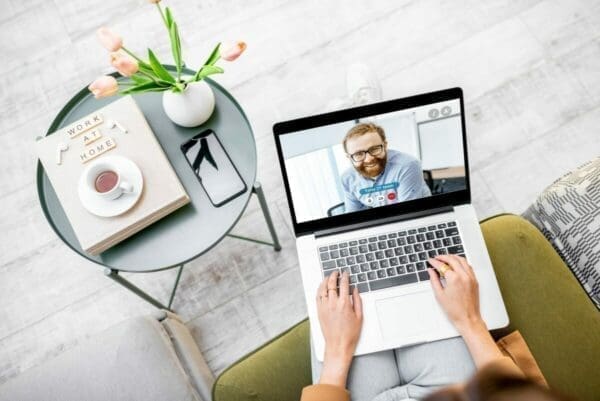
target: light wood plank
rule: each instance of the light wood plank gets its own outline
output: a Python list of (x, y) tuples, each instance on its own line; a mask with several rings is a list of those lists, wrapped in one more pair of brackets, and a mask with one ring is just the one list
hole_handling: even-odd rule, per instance
[(469, 101), (480, 96), (515, 76), (523, 73), (532, 67), (543, 58), (544, 53), (543, 49), (518, 18), (514, 17), (470, 37), (462, 42), (409, 67), (382, 79), (382, 84), (386, 89), (386, 93), (411, 94), (435, 90), (446, 87), (461, 86), (465, 92), (465, 99)]
[[(100, 267), (82, 258), (70, 250), (56, 237), (48, 243), (39, 247), (33, 252), (2, 265), (0, 272), (0, 292), (3, 300), (0, 304), (0, 312), (3, 317), (0, 327), (0, 340), (12, 335), (16, 335), (30, 326), (65, 307), (78, 302), (82, 299), (101, 289), (112, 284), (104, 278)], [(43, 257), (43, 263), (39, 262)]]
[[(295, 241), (288, 230), (278, 209), (273, 202), (269, 202), (270, 211), (283, 249), (277, 253), (271, 246), (259, 245), (246, 241), (238, 240), (234, 243), (230, 243), (227, 250), (231, 253), (239, 274), (248, 290), (298, 265), (295, 247)], [(231, 233), (272, 242), (260, 208), (256, 205), (246, 212), (240, 221), (240, 225), (235, 228)], [(270, 195), (267, 191), (266, 196)]]
[[(303, 290), (301, 276), (298, 268), (296, 267), (281, 274), (249, 291), (248, 296), (249, 302), (255, 311), (258, 317), (263, 324), (269, 338), (274, 337), (300, 321), (307, 317), (306, 303)], [(316, 287), (313, 292), (316, 294)]]
[(535, 66), (465, 105), (467, 116), (467, 132), (469, 137), (471, 166), (476, 169), (493, 162), (499, 158), (510, 153), (549, 131), (566, 123), (578, 115), (591, 109), (594, 103), (572, 72), (561, 67), (551, 60), (545, 59)]
[(503, 209), (495, 195), (491, 191), (486, 181), (478, 171), (472, 171), (470, 177), (472, 203), (475, 209), (478, 219), (482, 220), (486, 218), (506, 211)]
[(25, 123), (3, 134), (0, 134), (0, 147), (3, 151), (0, 161), (0, 198), (26, 186), (29, 191), (35, 187), (36, 172), (37, 166), (37, 157), (35, 153), (34, 144), (35, 138), (39, 136), (44, 136), (54, 116), (52, 113), (46, 113), (35, 119)]
[[(237, 242), (231, 239), (225, 239), (218, 246), (185, 266), (173, 306), (177, 313), (187, 319), (192, 319), (197, 316), (204, 314), (223, 304), (228, 302), (244, 293), (246, 289), (243, 280), (239, 275), (236, 260), (238, 256)], [(173, 283), (172, 281), (161, 282), (166, 288), (162, 291), (168, 294)], [(147, 285), (143, 288), (153, 288)]]
[[(106, 0), (99, 2), (94, 6), (87, 2), (82, 2), (75, 0), (62, 0), (59, 2), (55, 2), (61, 20), (71, 40), (74, 41), (84, 36), (92, 34), (101, 26), (107, 25), (111, 25), (116, 22), (134, 19), (138, 15), (150, 10), (154, 11), (159, 19), (160, 18), (152, 5), (147, 2), (141, 2), (134, 0)], [(135, 29), (132, 25), (131, 29)]]
[(211, 370), (217, 375), (231, 364), (250, 351), (256, 348), (268, 340), (268, 335), (246, 296), (241, 296), (213, 310), (186, 323), (198, 345)]
[(579, 48), (576, 49), (557, 60), (558, 63), (564, 70), (569, 71), (577, 78), (596, 105), (600, 103), (600, 39), (596, 39)]
[(515, 150), (485, 167), (481, 171), (490, 189), (499, 201), (504, 210), (519, 213), (523, 212), (535, 199), (541, 191), (562, 175), (581, 164), (597, 156), (600, 148), (600, 136), (596, 135), (598, 119), (600, 118), (600, 109), (597, 108), (585, 114), (522, 147)]
[(520, 17), (534, 35), (544, 47), (547, 54), (554, 58), (559, 57), (580, 47), (590, 40), (600, 36), (600, 3), (596, 0), (591, 1), (585, 0), (545, 0), (522, 13)]
[[(0, 65), (0, 74), (4, 75), (8, 72), (24, 66), (23, 60), (26, 58), (31, 59), (53, 54), (55, 50), (71, 43), (55, 6), (53, 2), (41, 2), (32, 4), (28, 2), (21, 4), (11, 1), (12, 13), (11, 17), (1, 22), (2, 26), (2, 35), (0, 35), (0, 45), (3, 55), (3, 61)], [(53, 21), (57, 23), (47, 23)]]
[[(28, 186), (12, 193), (7, 196), (0, 198), (2, 205), (0, 209), (0, 232), (2, 236), (2, 241), (0, 241), (0, 270), (8, 263), (19, 257), (23, 257), (30, 253), (34, 253), (37, 248), (46, 244), (57, 237), (50, 227), (44, 217), (38, 201), (37, 194), (32, 186)], [(38, 259), (38, 264), (43, 265), (43, 254)]]
[[(56, 115), (69, 99), (82, 88), (83, 83), (79, 81), (77, 61), (73, 59), (71, 50), (66, 47), (62, 47), (40, 58), (34, 58), (29, 62), (8, 72), (0, 74), (0, 135), (4, 135), (12, 129), (49, 114)], [(35, 137), (39, 133), (34, 133), (27, 138)], [(46, 130), (39, 134), (44, 135)]]

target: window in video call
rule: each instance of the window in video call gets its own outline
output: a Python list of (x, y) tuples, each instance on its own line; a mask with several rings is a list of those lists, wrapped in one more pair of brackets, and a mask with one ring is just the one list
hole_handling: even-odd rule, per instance
[(283, 135), (280, 139), (296, 219), (298, 223), (379, 207), (460, 190), (466, 189), (462, 135), (460, 103), (457, 99), (315, 128)]

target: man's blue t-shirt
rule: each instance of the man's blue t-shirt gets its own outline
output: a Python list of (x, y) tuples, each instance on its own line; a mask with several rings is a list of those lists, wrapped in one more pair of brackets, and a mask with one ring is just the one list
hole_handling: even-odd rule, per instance
[(345, 205), (345, 212), (351, 212), (429, 196), (431, 193), (423, 178), (422, 166), (419, 160), (407, 154), (393, 150), (388, 150), (386, 166), (381, 174), (374, 178), (367, 178), (362, 175), (352, 166), (342, 174), (341, 180), (345, 195), (344, 201)]

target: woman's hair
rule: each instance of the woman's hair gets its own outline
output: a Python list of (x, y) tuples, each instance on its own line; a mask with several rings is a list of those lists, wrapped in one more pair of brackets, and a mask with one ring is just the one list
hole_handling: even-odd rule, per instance
[(481, 370), (461, 388), (456, 387), (444, 389), (434, 393), (424, 399), (423, 401), (572, 401), (572, 399), (538, 384), (529, 379), (506, 374), (498, 371), (492, 367), (488, 367)]

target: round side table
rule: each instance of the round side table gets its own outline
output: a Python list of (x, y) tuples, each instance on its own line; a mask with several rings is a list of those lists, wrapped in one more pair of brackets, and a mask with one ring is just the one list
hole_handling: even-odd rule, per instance
[[(256, 148), (252, 129), (241, 107), (229, 93), (214, 81), (205, 79), (214, 91), (216, 104), (214, 113), (209, 120), (200, 127), (192, 128), (179, 127), (170, 121), (162, 109), (162, 93), (150, 93), (134, 95), (136, 101), (191, 199), (190, 203), (102, 253), (97, 256), (89, 255), (82, 250), (71, 226), (40, 161), (37, 167), (37, 187), (40, 203), (45, 216), (57, 235), (73, 250), (85, 258), (103, 266), (106, 275), (144, 299), (159, 308), (170, 310), (184, 264), (198, 257), (209, 250), (223, 239), (235, 225), (245, 210), (253, 193), (257, 196), (272, 238), (271, 242), (233, 235), (229, 236), (272, 246), (278, 252), (281, 248), (260, 183), (256, 182), (257, 161)], [(248, 188), (246, 192), (220, 207), (214, 207), (211, 203), (180, 149), (181, 144), (196, 134), (209, 128), (216, 133), (241, 175)], [(168, 303), (163, 304), (121, 276), (118, 272), (154, 272), (175, 267), (179, 269)], [(87, 115), (113, 101), (114, 98), (96, 100), (85, 87), (64, 106), (49, 128), (47, 135)], [(183, 73), (194, 74), (189, 69)]]

